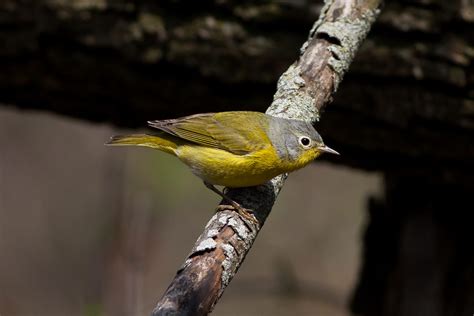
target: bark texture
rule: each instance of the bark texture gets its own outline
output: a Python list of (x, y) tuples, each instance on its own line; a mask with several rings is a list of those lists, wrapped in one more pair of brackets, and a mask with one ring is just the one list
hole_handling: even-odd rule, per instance
[[(257, 188), (232, 189), (227, 192), (230, 197), (244, 207), (253, 211), (257, 222), (239, 216), (237, 212), (231, 210), (217, 213), (210, 221), (196, 243), (190, 255), (155, 308), (153, 315), (205, 315), (210, 312), (241, 265), (271, 210), (274, 202), (284, 183), (287, 175), (282, 175)], [(267, 110), (268, 114), (287, 118), (314, 121), (319, 119), (319, 111), (332, 100), (333, 95), (353, 58), (357, 49), (362, 43), (379, 13), (381, 1), (365, 1), (335, 0), (326, 2), (320, 17), (311, 30), (308, 40), (302, 45), (300, 58), (280, 77), (272, 105)]]

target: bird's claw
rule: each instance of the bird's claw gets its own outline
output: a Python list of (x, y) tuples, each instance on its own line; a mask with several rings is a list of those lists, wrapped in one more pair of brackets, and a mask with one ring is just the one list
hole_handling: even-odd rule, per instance
[(235, 211), (242, 217), (247, 220), (256, 225), (260, 225), (258, 221), (253, 213), (253, 211), (248, 209), (244, 208), (237, 203), (235, 202), (236, 205), (218, 205), (216, 209), (216, 212), (227, 210), (231, 210)]

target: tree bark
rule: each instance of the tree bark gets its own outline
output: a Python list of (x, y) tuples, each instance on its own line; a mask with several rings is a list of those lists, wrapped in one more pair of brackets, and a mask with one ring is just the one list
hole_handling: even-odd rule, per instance
[[(283, 185), (287, 175), (280, 175), (266, 184), (256, 188), (230, 189), (227, 194), (242, 206), (254, 212), (257, 222), (252, 221), (231, 210), (220, 211), (212, 218), (199, 238), (184, 265), (179, 271), (154, 310), (152, 315), (207, 315), (213, 308), (242, 263), (270, 212), (274, 202)], [(327, 0), (319, 19), (312, 28), (308, 40), (302, 45), (300, 58), (280, 77), (272, 105), (268, 108), (267, 113), (279, 117), (312, 121), (318, 120), (322, 108), (332, 101), (332, 97), (362, 42), (369, 31), (379, 12), (380, 1)]]

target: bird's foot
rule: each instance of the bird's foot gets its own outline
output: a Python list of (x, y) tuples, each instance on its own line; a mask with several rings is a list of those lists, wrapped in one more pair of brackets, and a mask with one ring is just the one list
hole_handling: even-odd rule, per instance
[(234, 201), (233, 202), (233, 203), (229, 205), (218, 205), (216, 209), (216, 212), (227, 210), (231, 210), (235, 211), (242, 217), (247, 220), (256, 225), (260, 224), (253, 213), (253, 211), (245, 208), (241, 206), (241, 205)]

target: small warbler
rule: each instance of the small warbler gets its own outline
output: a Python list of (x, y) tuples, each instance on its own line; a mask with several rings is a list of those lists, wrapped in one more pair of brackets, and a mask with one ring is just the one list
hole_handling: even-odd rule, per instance
[(139, 134), (113, 137), (106, 145), (128, 145), (154, 148), (176, 156), (189, 167), (193, 173), (204, 181), (205, 185), (228, 201), (243, 216), (248, 218), (248, 212), (222, 192), (215, 188), (214, 184), (232, 188), (254, 186), (260, 185), (280, 174), (290, 172), (303, 167), (324, 152), (335, 154), (339, 153), (325, 145), (321, 137), (309, 122), (280, 118), (258, 112), (242, 111), (198, 114), (170, 120), (149, 121), (148, 124), (159, 131), (153, 134)]

